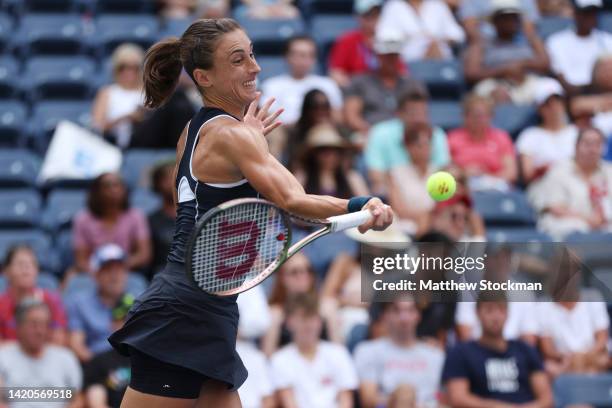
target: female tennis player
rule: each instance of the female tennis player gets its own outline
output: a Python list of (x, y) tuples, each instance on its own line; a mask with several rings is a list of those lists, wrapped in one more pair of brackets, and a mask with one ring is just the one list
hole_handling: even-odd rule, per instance
[(235, 350), (238, 319), (236, 296), (221, 297), (206, 293), (191, 283), (185, 273), (185, 247), (196, 222), (208, 210), (228, 200), (247, 197), (262, 197), (291, 213), (305, 217), (320, 219), (365, 209), (371, 210), (372, 218), (360, 227), (361, 231), (386, 228), (392, 222), (392, 211), (377, 198), (357, 197), (348, 200), (325, 196), (307, 195), (293, 175), (269, 153), (265, 135), (281, 124), (276, 120), (283, 110), (268, 114), (273, 101), (269, 101), (257, 112), (259, 94), (256, 90), (256, 78), (260, 68), (255, 60), (249, 38), (237, 23), (232, 19), (204, 20), (195, 21), (180, 38), (167, 39), (154, 45), (146, 55), (144, 70), (145, 104), (151, 108), (159, 107), (171, 96), (183, 67), (201, 91), (204, 106), (186, 126), (177, 145), (176, 190), (177, 216), (175, 233), (165, 270), (156, 275), (147, 291), (136, 301), (124, 326), (110, 337), (109, 341), (117, 350), (131, 359), (132, 377), (121, 406), (125, 408), (241, 407), (237, 390), (246, 378), (247, 372)]

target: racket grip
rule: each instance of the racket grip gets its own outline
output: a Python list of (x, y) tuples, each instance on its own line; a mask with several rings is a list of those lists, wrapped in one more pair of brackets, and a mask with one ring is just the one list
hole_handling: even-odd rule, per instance
[(337, 232), (345, 230), (351, 228), (359, 226), (366, 222), (372, 218), (372, 213), (368, 210), (364, 210), (356, 212), (338, 216), (329, 217), (328, 220), (331, 224), (330, 232)]

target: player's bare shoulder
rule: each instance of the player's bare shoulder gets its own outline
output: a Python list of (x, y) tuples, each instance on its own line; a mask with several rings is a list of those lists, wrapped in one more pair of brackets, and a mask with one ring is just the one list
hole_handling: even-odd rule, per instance
[(215, 150), (227, 153), (240, 154), (247, 154), (255, 150), (262, 150), (267, 151), (267, 142), (264, 136), (244, 123), (228, 117), (222, 117), (204, 126), (201, 130), (200, 136), (203, 140), (208, 139), (209, 146), (214, 146)]

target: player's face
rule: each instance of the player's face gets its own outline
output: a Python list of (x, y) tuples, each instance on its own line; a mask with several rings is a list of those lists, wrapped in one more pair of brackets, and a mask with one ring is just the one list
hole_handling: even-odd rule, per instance
[(224, 97), (230, 96), (233, 101), (239, 101), (240, 104), (247, 105), (255, 99), (257, 90), (256, 83), (257, 75), (261, 70), (254, 57), (252, 43), (244, 31), (240, 30), (235, 30), (222, 36), (214, 55), (214, 66), (209, 72), (212, 87), (215, 91), (217, 95)]
[(38, 266), (34, 255), (28, 250), (19, 250), (13, 257), (13, 258), (7, 269), (7, 276), (11, 286), (20, 289), (30, 289), (35, 287), (38, 274)]
[(503, 302), (490, 302), (484, 302), (478, 306), (477, 314), (481, 324), (483, 336), (484, 335), (491, 337), (502, 337), (504, 326), (507, 319), (507, 303)]

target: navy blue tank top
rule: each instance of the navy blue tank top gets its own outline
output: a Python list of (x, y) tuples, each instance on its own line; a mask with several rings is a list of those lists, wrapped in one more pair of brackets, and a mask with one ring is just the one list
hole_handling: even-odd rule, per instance
[(199, 138), (200, 129), (207, 123), (219, 117), (229, 117), (238, 120), (221, 109), (203, 107), (192, 119), (188, 127), (187, 139), (178, 169), (176, 180), (177, 196), (177, 215), (173, 240), (168, 257), (169, 262), (184, 264), (185, 258), (185, 249), (196, 222), (210, 209), (222, 203), (233, 199), (251, 197), (258, 197), (258, 193), (251, 186), (246, 179), (234, 183), (224, 184), (210, 184), (199, 181), (194, 175), (192, 169), (192, 160)]

